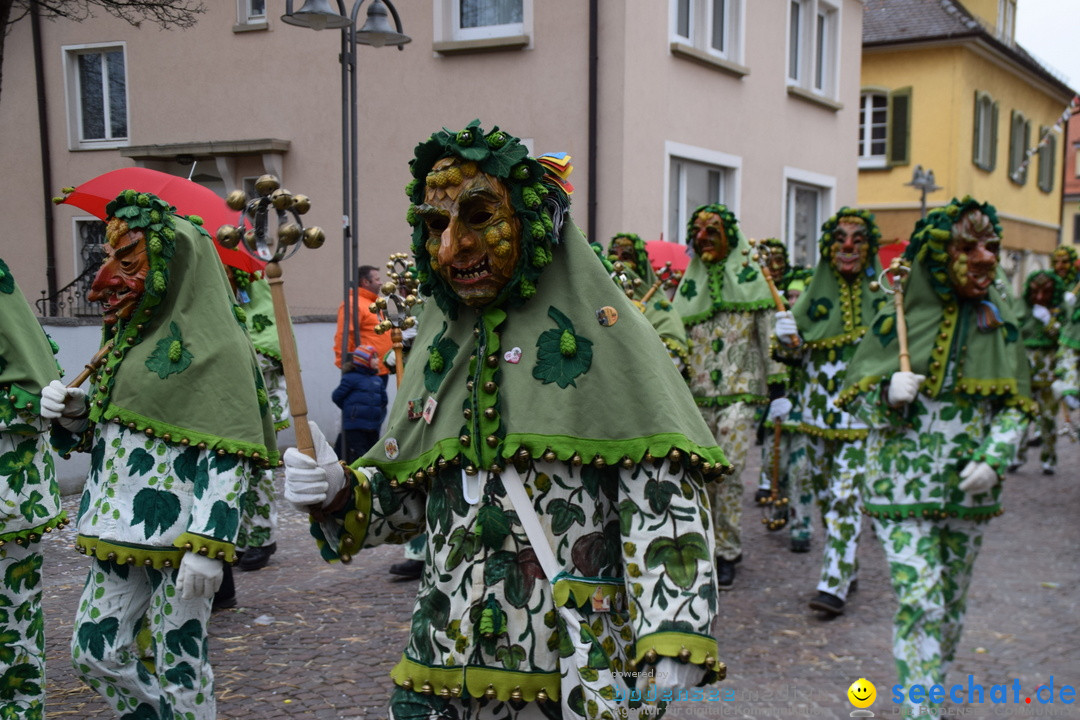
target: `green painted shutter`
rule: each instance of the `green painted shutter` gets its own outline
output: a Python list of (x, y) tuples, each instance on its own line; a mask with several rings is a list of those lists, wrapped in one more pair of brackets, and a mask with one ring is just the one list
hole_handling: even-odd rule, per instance
[(987, 169), (991, 171), (995, 169), (996, 165), (998, 142), (998, 129), (999, 103), (995, 101), (992, 105), (991, 140), (991, 149), (989, 166)]
[(889, 132), (887, 150), (887, 162), (890, 167), (910, 164), (912, 90), (910, 86), (890, 92), (888, 102)]

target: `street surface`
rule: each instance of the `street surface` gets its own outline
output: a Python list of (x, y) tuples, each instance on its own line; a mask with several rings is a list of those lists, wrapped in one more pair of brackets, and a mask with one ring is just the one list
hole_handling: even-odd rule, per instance
[[(401, 547), (386, 546), (363, 552), (350, 566), (328, 565), (319, 558), (304, 517), (281, 500), (279, 548), (268, 567), (255, 572), (235, 572), (238, 607), (216, 612), (211, 623), (211, 650), (221, 720), (363, 720), (383, 718), (391, 684), (388, 675), (405, 645), (417, 581), (396, 581), (386, 570), (402, 558)], [(844, 615), (826, 622), (805, 605), (814, 596), (820, 561), (820, 528), (810, 554), (789, 553), (786, 531), (769, 532), (760, 524), (761, 512), (752, 502), (760, 458), (752, 457), (745, 474), (744, 554), (734, 590), (720, 594), (720, 615), (716, 629), (729, 677), (720, 686), (724, 700), (674, 703), (667, 718), (847, 718), (852, 709), (846, 689), (861, 676), (876, 685), (875, 717), (901, 717), (891, 698), (896, 675), (891, 652), (891, 616), (895, 608), (884, 557), (867, 521), (859, 551), (859, 586)], [(992, 521), (976, 565), (964, 635), (946, 685), (983, 685), (984, 703), (945, 703), (943, 717), (1080, 717), (1080, 697), (1071, 706), (1061, 703), (1062, 685), (1080, 686), (1080, 586), (1078, 579), (1080, 548), (1080, 445), (1060, 439), (1058, 475), (1043, 477), (1034, 447), (1026, 465), (1007, 479), (1004, 515)], [(87, 563), (74, 549), (71, 530), (47, 536), (44, 577), (48, 667), (48, 719), (114, 718), (106, 703), (78, 680), (70, 666), (69, 638)], [(1009, 704), (992, 704), (990, 694), (993, 684), (1009, 685)], [(1055, 703), (1039, 704), (1035, 689), (1053, 681)], [(65, 507), (74, 517), (78, 497), (65, 497)], [(1014, 680), (1020, 680), (1019, 704), (1012, 702)]]

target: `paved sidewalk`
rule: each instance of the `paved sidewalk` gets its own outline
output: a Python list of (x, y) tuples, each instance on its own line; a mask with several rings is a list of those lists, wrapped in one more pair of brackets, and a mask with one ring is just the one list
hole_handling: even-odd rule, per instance
[[(219, 717), (223, 720), (276, 720), (280, 719), (351, 720), (383, 718), (391, 684), (387, 675), (404, 648), (417, 582), (392, 580), (387, 567), (401, 559), (401, 547), (382, 547), (364, 552), (350, 566), (328, 565), (319, 559), (303, 517), (282, 501), (280, 549), (263, 571), (235, 573), (239, 607), (214, 614), (211, 626), (211, 653), (217, 681)], [(805, 606), (814, 593), (820, 561), (820, 531), (810, 554), (789, 553), (786, 532), (766, 532), (752, 500), (758, 464), (755, 459), (745, 473), (744, 555), (733, 591), (721, 593), (717, 634), (729, 674), (719, 691), (730, 700), (676, 703), (667, 717), (782, 718), (846, 718), (853, 709), (845, 694), (850, 683), (863, 676), (877, 686), (876, 717), (900, 717), (890, 698), (896, 675), (891, 654), (891, 618), (894, 606), (883, 555), (867, 522), (859, 551), (860, 585), (844, 616), (824, 622)], [(1080, 445), (1060, 441), (1061, 469), (1055, 478), (1041, 475), (1035, 451), (1026, 466), (1007, 480), (1005, 514), (991, 523), (975, 572), (964, 636), (948, 682), (967, 685), (969, 673), (988, 693), (985, 703), (946, 705), (945, 716), (1080, 718), (1080, 705), (1040, 705), (1033, 694), (1040, 684), (1080, 686), (1080, 599), (1077, 558), (1080, 547)], [(71, 531), (49, 536), (45, 571), (48, 654), (48, 718), (112, 718), (108, 707), (73, 675), (68, 645), (87, 560), (72, 549)], [(990, 705), (991, 685), (1021, 682), (1020, 705)], [(65, 504), (74, 515), (78, 497), (69, 497)]]

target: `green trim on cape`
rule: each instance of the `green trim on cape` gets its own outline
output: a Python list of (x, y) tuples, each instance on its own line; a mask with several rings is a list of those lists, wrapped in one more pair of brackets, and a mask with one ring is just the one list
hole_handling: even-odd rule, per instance
[(424, 686), (430, 686), (426, 692), (438, 695), (483, 698), (486, 691), (493, 691), (498, 700), (505, 702), (511, 699), (512, 693), (518, 692), (525, 702), (537, 701), (537, 693), (543, 690), (551, 701), (558, 701), (560, 697), (560, 672), (521, 672), (483, 666), (461, 666), (453, 667), (429, 666), (410, 659), (403, 654), (401, 660), (391, 671), (391, 677), (395, 684), (411, 691), (425, 693)]
[(0, 546), (11, 542), (24, 547), (30, 544), (38, 542), (42, 539), (44, 534), (50, 533), (55, 529), (62, 529), (70, 522), (65, 511), (61, 511), (60, 514), (44, 523), (28, 528), (6, 533), (0, 533)]

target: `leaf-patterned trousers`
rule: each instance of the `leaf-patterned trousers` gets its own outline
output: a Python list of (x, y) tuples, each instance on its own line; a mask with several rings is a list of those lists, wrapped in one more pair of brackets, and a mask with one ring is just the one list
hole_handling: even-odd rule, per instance
[[(207, 623), (211, 613), (212, 598), (181, 599), (175, 587), (177, 570), (121, 565), (95, 559), (90, 569), (76, 615), (72, 645), (73, 665), (83, 680), (100, 694), (119, 716), (129, 715), (148, 720), (217, 720), (213, 675), (208, 656)], [(134, 639), (144, 625), (145, 616), (151, 639), (148, 655), (154, 663), (142, 662)]]
[(550, 701), (543, 703), (536, 702), (487, 700), (482, 698), (442, 698), (434, 694), (423, 694), (398, 687), (394, 690), (389, 705), (388, 720), (557, 720), (563, 717), (559, 701)]
[(1039, 455), (1041, 463), (1051, 468), (1056, 467), (1057, 461), (1056, 445), (1057, 439), (1057, 418), (1060, 402), (1054, 397), (1052, 389), (1048, 385), (1040, 388), (1032, 388), (1032, 398), (1038, 402), (1038, 416), (1035, 421), (1029, 424), (1028, 431), (1019, 444), (1016, 462), (1021, 465), (1027, 460), (1028, 439), (1034, 436), (1036, 429), (1041, 442)]
[[(905, 713), (918, 715), (921, 706), (909, 703), (907, 691), (915, 684), (928, 688), (936, 684), (943, 685), (948, 668), (954, 658), (962, 630), (973, 566), (982, 544), (985, 524), (958, 518), (938, 521), (918, 518), (901, 520), (873, 520), (874, 530), (884, 549), (889, 566), (894, 593), (898, 601), (893, 630), (893, 648), (899, 683), (905, 690)], [(941, 707), (927, 700), (923, 707)]]
[(241, 550), (266, 546), (276, 541), (277, 527), (278, 523), (274, 473), (268, 470), (257, 472), (258, 477), (254, 480), (242, 497), (241, 506), (241, 519), (236, 547)]
[(712, 482), (707, 485), (712, 503), (717, 556), (733, 561), (742, 553), (741, 532), (742, 498), (744, 486), (741, 475), (745, 466), (750, 443), (755, 431), (754, 422), (755, 406), (740, 402), (723, 407), (701, 407), (701, 412), (716, 441), (734, 470), (717, 482)]
[(44, 619), (41, 603), (41, 571), (43, 560), (37, 542), (24, 547), (10, 541), (0, 549), (0, 605), (4, 608), (0, 616), (5, 656), (0, 662), (0, 717), (15, 717), (27, 720), (43, 720), (45, 698), (45, 650)]
[(811, 502), (815, 500), (820, 510), (825, 534), (822, 568), (817, 590), (830, 593), (845, 601), (851, 584), (857, 576), (857, 547), (861, 530), (862, 508), (860, 492), (866, 467), (866, 440), (846, 441), (822, 438), (802, 433), (794, 441), (793, 461), (790, 467), (793, 488), (797, 489), (793, 501), (791, 537), (810, 540), (813, 525)]

